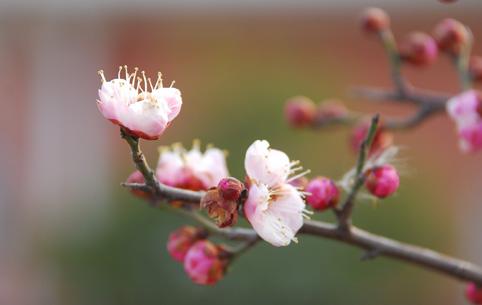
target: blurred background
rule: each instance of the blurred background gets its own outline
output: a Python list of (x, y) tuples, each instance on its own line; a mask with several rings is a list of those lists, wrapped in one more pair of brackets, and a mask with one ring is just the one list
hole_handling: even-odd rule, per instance
[[(168, 233), (187, 221), (150, 208), (119, 185), (133, 170), (127, 145), (119, 138), (118, 128), (104, 120), (95, 106), (100, 80), (96, 72), (102, 68), (108, 77), (116, 75), (118, 65), (139, 66), (152, 75), (160, 69), (168, 83), (173, 79), (183, 95), (184, 105), (180, 116), (160, 140), (142, 144), (151, 164), (157, 161), (157, 146), (180, 142), (189, 147), (194, 137), (230, 151), (228, 162), (232, 176), (243, 177), (244, 151), (256, 139), (266, 139), (315, 173), (339, 179), (356, 161), (348, 146), (348, 129), (290, 130), (283, 118), (283, 103), (289, 97), (302, 94), (317, 100), (334, 97), (343, 99), (353, 109), (401, 116), (409, 114), (412, 109), (371, 103), (348, 97), (351, 85), (389, 85), (386, 59), (377, 41), (360, 32), (356, 16), (365, 6), (378, 6), (388, 10), (398, 39), (415, 29), (431, 32), (436, 22), (449, 15), (469, 25), (476, 36), (475, 53), (481, 53), (480, 0), (461, 0), (453, 4), (441, 4), (437, 0), (411, 1), (258, 0), (240, 1), (153, 0), (121, 1), (0, 0), (0, 90), (2, 94), (0, 120), (0, 305), (60, 304), (254, 304), (465, 304), (462, 283), (418, 268), (382, 258), (361, 263), (360, 250), (327, 240), (301, 236), (300, 243), (280, 250), (263, 243), (239, 259), (224, 280), (214, 287), (197, 287), (185, 276), (182, 266), (169, 259), (165, 246)], [(482, 264), (482, 156), (459, 154), (453, 125), (444, 115), (429, 120), (415, 130), (397, 133), (394, 141), (403, 148), (404, 174), (398, 195), (377, 205), (363, 204), (357, 206), (354, 221), (361, 227), (400, 240), (418, 244)], [(458, 89), (457, 78), (447, 58), (426, 69), (405, 68), (406, 74), (416, 85), (455, 93)], [(315, 215), (329, 221), (331, 215)]]

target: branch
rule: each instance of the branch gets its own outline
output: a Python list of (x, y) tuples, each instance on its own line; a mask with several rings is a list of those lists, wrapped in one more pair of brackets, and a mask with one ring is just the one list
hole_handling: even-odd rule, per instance
[[(403, 104), (410, 104), (416, 107), (417, 110), (411, 115), (402, 119), (386, 118), (384, 127), (388, 129), (408, 129), (417, 126), (427, 119), (435, 114), (445, 112), (445, 105), (451, 96), (450, 94), (430, 91), (416, 88), (406, 81), (401, 72), (402, 62), (394, 37), (390, 29), (386, 29), (380, 33), (380, 39), (387, 55), (389, 60), (390, 70), (390, 74), (394, 89), (360, 87), (352, 89), (351, 94), (356, 97), (374, 101), (388, 101)], [(362, 117), (362, 114), (351, 113), (345, 118), (339, 118), (328, 120), (322, 118), (311, 125), (316, 128), (339, 124), (352, 124), (357, 122), (356, 118)], [(454, 59), (462, 81), (467, 88), (467, 56), (460, 55)]]
[[(337, 225), (319, 221), (310, 221), (306, 220), (299, 233), (332, 239), (364, 249), (371, 253), (371, 257), (382, 256), (390, 257), (445, 274), (452, 277), (482, 285), (482, 269), (474, 264), (447, 256), (425, 248), (409, 245), (384, 237), (375, 235), (352, 226), (347, 230)], [(139, 147), (138, 139), (124, 133), (123, 136), (129, 144), (132, 150), (133, 161), (144, 176), (146, 184), (122, 184), (130, 189), (138, 189), (151, 193), (153, 200), (184, 201), (195, 203), (199, 203), (204, 193), (169, 187), (159, 183), (150, 169)], [(241, 253), (253, 246), (258, 240), (255, 230), (244, 228), (232, 228), (222, 229), (218, 228), (207, 219), (198, 213), (190, 209), (174, 208), (169, 205), (161, 205), (172, 211), (195, 220), (204, 226), (210, 233), (219, 235), (231, 240), (243, 240), (247, 242), (237, 250)], [(370, 135), (365, 142), (369, 143)], [(147, 183), (150, 178), (151, 184)]]
[[(371, 259), (381, 255), (420, 266), (424, 268), (439, 272), (458, 279), (482, 284), (482, 269), (472, 263), (441, 254), (432, 250), (403, 243), (384, 237), (373, 234), (353, 226), (348, 230), (340, 229), (338, 225), (320, 221), (315, 221), (305, 220), (304, 224), (298, 233), (321, 237), (334, 240), (364, 249), (372, 253)], [(178, 213), (185, 215), (197, 221), (204, 226), (208, 226), (208, 232), (234, 240), (240, 240), (253, 241), (257, 235), (254, 230), (245, 228), (234, 228), (220, 229), (213, 225), (211, 222), (200, 215), (188, 214), (192, 212), (177, 208), (170, 208)], [(195, 192), (179, 189), (175, 189), (176, 191), (170, 194), (170, 198), (180, 200), (186, 196), (186, 194), (197, 193), (200, 201), (202, 196), (202, 192)], [(181, 196), (176, 198), (177, 194)]]

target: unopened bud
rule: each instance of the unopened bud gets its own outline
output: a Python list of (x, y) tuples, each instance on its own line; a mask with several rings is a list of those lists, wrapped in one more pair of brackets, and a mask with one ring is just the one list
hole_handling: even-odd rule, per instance
[(206, 210), (210, 218), (212, 218), (218, 227), (225, 227), (234, 225), (237, 221), (238, 217), (237, 206), (238, 208), (237, 202), (232, 200), (225, 200), (221, 195), (217, 188), (213, 188), (208, 190), (202, 199), (200, 204), (201, 208)]
[(365, 184), (366, 188), (370, 191), (370, 193), (379, 198), (385, 198), (393, 194), (398, 189), (400, 181), (399, 180), (399, 176), (397, 170), (392, 166), (388, 164), (380, 166), (370, 169), (365, 173), (366, 177)]
[(466, 288), (466, 296), (469, 301), (473, 304), (482, 304), (482, 288), (478, 287), (475, 283), (472, 282), (468, 284)]
[[(140, 171), (134, 171), (127, 179), (126, 183), (136, 183), (143, 184), (146, 182), (145, 181), (144, 177)], [(131, 189), (131, 193), (138, 197), (142, 198), (144, 199), (149, 198), (150, 194), (142, 190), (136, 189)]]
[(336, 119), (340, 119), (346, 117), (348, 114), (348, 109), (342, 103), (337, 100), (327, 100), (321, 102), (318, 107), (316, 115), (316, 121), (321, 124), (325, 121), (330, 121)]
[(285, 116), (289, 124), (294, 127), (303, 127), (308, 126), (313, 123), (316, 113), (316, 106), (312, 100), (306, 97), (300, 96), (289, 99), (285, 106)]
[(199, 240), (205, 237), (202, 229), (197, 228), (190, 226), (184, 226), (172, 232), (169, 236), (167, 244), (167, 248), (169, 253), (173, 259), (179, 262), (183, 262), (187, 253), (191, 246)]
[(203, 240), (197, 242), (191, 247), (186, 255), (184, 262), (184, 268), (187, 274), (194, 283), (202, 285), (213, 285), (223, 278), (229, 261), (223, 255), (223, 249), (207, 240)]
[(362, 30), (368, 33), (377, 33), (386, 29), (390, 28), (390, 19), (386, 12), (379, 8), (369, 8), (364, 10), (361, 16), (360, 21)]
[(482, 57), (480, 56), (473, 56), (470, 58), (469, 67), (469, 71), (471, 76), (474, 81), (482, 81)]
[(236, 179), (236, 178), (229, 177), (227, 178), (223, 178), (218, 184), (218, 189), (222, 198), (225, 200), (233, 201), (237, 201), (240, 197), (243, 190), (245, 189), (243, 183)]
[(448, 18), (438, 23), (435, 28), (433, 34), (434, 37), (440, 50), (449, 53), (456, 55), (460, 53), (460, 52), (468, 42), (470, 38), (470, 34), (465, 25), (454, 19)]
[(401, 45), (400, 52), (402, 59), (409, 63), (413, 65), (420, 66), (424, 66), (429, 65), (434, 62), (437, 57), (438, 53), (437, 45), (434, 39), (430, 36), (424, 33), (420, 32), (415, 32), (410, 34), (405, 42)]
[(326, 209), (332, 207), (336, 206), (339, 200), (339, 191), (335, 183), (331, 179), (324, 177), (316, 177), (310, 181), (306, 188), (306, 192), (311, 194), (306, 197), (307, 202), (313, 209), (321, 211)]

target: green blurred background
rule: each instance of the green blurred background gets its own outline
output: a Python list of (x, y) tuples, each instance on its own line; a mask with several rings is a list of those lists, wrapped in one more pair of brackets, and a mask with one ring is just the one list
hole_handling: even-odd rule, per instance
[[(118, 185), (133, 171), (127, 146), (119, 137), (117, 128), (103, 119), (94, 105), (100, 81), (95, 72), (102, 67), (112, 77), (120, 65), (139, 66), (152, 75), (159, 70), (182, 91), (184, 103), (181, 114), (160, 140), (142, 144), (151, 164), (157, 161), (157, 146), (180, 142), (189, 147), (195, 137), (229, 151), (228, 163), (231, 174), (242, 179), (245, 149), (256, 139), (265, 139), (317, 174), (339, 179), (356, 162), (348, 147), (348, 129), (291, 130), (283, 119), (284, 100), (294, 95), (306, 95), (317, 101), (327, 98), (340, 98), (353, 109), (399, 116), (410, 114), (411, 108), (366, 102), (349, 97), (349, 88), (356, 85), (389, 86), (387, 62), (377, 41), (361, 33), (356, 25), (359, 11), (370, 4), (385, 7), (391, 16), (398, 39), (417, 29), (430, 32), (436, 22), (450, 15), (471, 26), (476, 38), (480, 36), (481, 1), (460, 0), (457, 4), (444, 5), (436, 1), (330, 1), (293, 3), (289, 1), (231, 2), (141, 2), (134, 4), (123, 1), (61, 3), (56, 1), (16, 3), (3, 0), (0, 31), (1, 89), (4, 95), (0, 117), (2, 155), (0, 181), (0, 304), (145, 304), (463, 304), (462, 284), (446, 277), (382, 258), (361, 263), (362, 251), (332, 241), (302, 236), (299, 244), (280, 249), (263, 244), (244, 255), (216, 287), (197, 287), (185, 276), (182, 266), (170, 259), (165, 248), (167, 234), (187, 221), (149, 207)], [(482, 263), (480, 184), (481, 157), (459, 154), (452, 123), (442, 116), (433, 118), (415, 130), (396, 134), (395, 141), (401, 146), (402, 184), (397, 195), (376, 205), (361, 203), (356, 207), (354, 222), (364, 229)], [(404, 71), (414, 83), (430, 89), (457, 92), (456, 76), (447, 59), (441, 57), (435, 66), (420, 70), (409, 68)], [(332, 220), (331, 215), (321, 214), (316, 219)], [(474, 50), (481, 51), (478, 41)]]

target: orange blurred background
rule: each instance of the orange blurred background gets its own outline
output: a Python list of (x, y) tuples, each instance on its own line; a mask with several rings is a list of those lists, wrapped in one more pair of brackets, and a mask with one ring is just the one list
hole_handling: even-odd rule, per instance
[[(376, 104), (350, 97), (349, 88), (356, 85), (390, 87), (386, 57), (376, 40), (361, 33), (356, 20), (363, 7), (376, 5), (386, 9), (391, 16), (394, 32), (399, 40), (413, 30), (431, 31), (439, 20), (451, 16), (469, 25), (475, 36), (474, 54), (482, 53), (480, 20), (482, 1), (461, 0), (446, 6), (435, 0), (419, 1), (257, 1), (136, 1), (0, 1), (0, 89), (4, 96), (0, 113), (1, 143), (0, 190), (0, 304), (155, 304), (164, 303), (259, 304), (269, 302), (311, 304), (392, 304), (463, 303), (462, 285), (451, 279), (382, 258), (360, 263), (358, 250), (323, 240), (302, 236), (300, 244), (281, 250), (263, 244), (245, 255), (217, 287), (195, 287), (164, 251), (168, 233), (186, 221), (154, 210), (134, 198), (118, 184), (133, 170), (127, 145), (120, 139), (118, 129), (101, 117), (95, 105), (100, 80), (96, 72), (102, 68), (108, 77), (116, 75), (118, 65), (138, 66), (152, 75), (159, 70), (182, 91), (184, 103), (182, 113), (159, 141), (142, 144), (152, 165), (156, 163), (156, 146), (179, 142), (189, 146), (194, 137), (230, 151), (228, 162), (232, 176), (243, 177), (244, 151), (256, 139), (266, 139), (317, 174), (339, 178), (355, 163), (347, 145), (348, 129), (290, 130), (282, 117), (284, 100), (301, 93), (317, 101), (331, 97), (341, 98), (353, 109), (398, 116), (408, 115), (412, 109), (396, 105)], [(374, 232), (427, 247), (482, 264), (481, 155), (462, 155), (459, 151), (453, 125), (443, 114), (431, 119), (415, 130), (397, 133), (394, 141), (401, 146), (404, 174), (398, 195), (375, 206), (361, 203), (356, 211), (354, 222)], [(404, 73), (416, 86), (457, 93), (457, 76), (448, 59), (441, 56), (435, 65), (425, 69), (405, 68)], [(329, 215), (316, 215), (321, 219), (331, 219)]]

